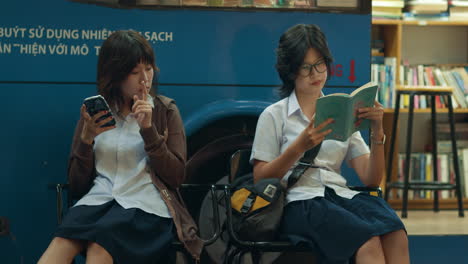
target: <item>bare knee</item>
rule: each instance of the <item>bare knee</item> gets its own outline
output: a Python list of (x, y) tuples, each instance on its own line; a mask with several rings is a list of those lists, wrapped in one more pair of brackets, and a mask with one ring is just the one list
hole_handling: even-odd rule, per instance
[(393, 248), (399, 248), (399, 249), (404, 251), (408, 251), (408, 239), (407, 235), (405, 231), (401, 229), (402, 230), (395, 231), (381, 236), (382, 243), (386, 244), (390, 244)]
[(113, 263), (113, 259), (109, 252), (104, 248), (100, 245), (94, 242), (89, 242), (87, 249), (87, 255), (86, 253), (87, 263)]
[(385, 259), (384, 256), (381, 242), (380, 237), (376, 236), (374, 236), (363, 244), (358, 250), (356, 254), (356, 262), (359, 263), (385, 263)]
[(79, 241), (79, 240), (64, 238), (60, 237), (56, 237), (51, 241), (51, 245), (64, 249), (65, 248), (70, 248), (78, 250), (78, 251), (82, 249), (82, 242)]
[(55, 237), (49, 245), (47, 249), (41, 257), (38, 263), (70, 263), (73, 259), (83, 248), (83, 242), (79, 240), (70, 239), (58, 237)]

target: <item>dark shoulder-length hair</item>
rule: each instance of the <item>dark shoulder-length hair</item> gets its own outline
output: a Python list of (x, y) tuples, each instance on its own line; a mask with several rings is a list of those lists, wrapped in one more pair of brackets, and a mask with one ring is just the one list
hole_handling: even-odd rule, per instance
[(311, 48), (316, 49), (323, 57), (327, 66), (328, 79), (331, 75), (331, 66), (333, 59), (324, 34), (317, 25), (309, 24), (298, 24), (288, 29), (280, 38), (278, 47), (276, 51), (277, 57), (276, 69), (283, 83), (279, 90), (279, 94), (281, 98), (288, 97), (295, 87), (295, 81), (299, 69), (303, 62), (307, 52)]
[(141, 35), (137, 32), (132, 30), (120, 30), (112, 33), (104, 42), (100, 49), (99, 54), (97, 68), (97, 85), (98, 93), (105, 97), (111, 108), (117, 107), (118, 109), (122, 109), (124, 101), (121, 89), (121, 85), (135, 67), (140, 63), (150, 64), (154, 70), (154, 75), (152, 87), (150, 92), (154, 97), (157, 83), (157, 77), (159, 70), (155, 64), (155, 57), (154, 52), (149, 42)]

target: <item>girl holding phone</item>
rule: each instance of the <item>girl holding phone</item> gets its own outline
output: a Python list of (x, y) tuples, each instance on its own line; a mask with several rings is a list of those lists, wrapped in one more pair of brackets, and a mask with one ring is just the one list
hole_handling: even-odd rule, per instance
[[(165, 261), (174, 262), (166, 254), (177, 230), (181, 241), (194, 257), (198, 260), (202, 245), (201, 240), (197, 237), (195, 224), (178, 198), (177, 189), (185, 177), (186, 144), (183, 124), (177, 107), (172, 99), (156, 94), (153, 90), (153, 82), (158, 71), (152, 47), (139, 33), (131, 30), (115, 31), (103, 44), (100, 50), (97, 69), (97, 92), (104, 97), (110, 106), (113, 115), (100, 120), (108, 111), (102, 111), (92, 116), (87, 112), (85, 105), (81, 106), (81, 117), (75, 130), (69, 163), (68, 173), (71, 195), (81, 198), (69, 211), (55, 233), (52, 241), (38, 263), (70, 263), (77, 254), (85, 252), (88, 263), (161, 263)], [(115, 119), (115, 125), (105, 126), (111, 119)]]

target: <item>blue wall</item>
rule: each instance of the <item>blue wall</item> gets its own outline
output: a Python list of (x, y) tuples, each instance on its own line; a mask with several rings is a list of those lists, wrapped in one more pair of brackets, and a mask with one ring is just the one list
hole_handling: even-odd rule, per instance
[[(275, 49), (280, 34), (293, 25), (299, 23), (317, 23), (327, 34), (330, 46), (335, 57), (337, 73), (328, 84), (336, 88), (325, 91), (350, 90), (370, 80), (370, 15), (354, 15), (272, 12), (242, 12), (173, 10), (151, 11), (114, 9), (74, 3), (63, 0), (50, 0), (46, 1), (24, 0), (2, 2), (0, 12), (0, 84), (4, 113), (0, 136), (2, 140), (0, 156), (1, 168), (0, 215), (11, 219), (11, 229), (16, 239), (16, 247), (8, 237), (0, 237), (0, 263), (17, 263), (20, 255), (24, 255), (24, 263), (34, 263), (49, 244), (55, 225), (55, 193), (46, 186), (53, 182), (64, 182), (66, 178), (66, 166), (72, 134), (83, 98), (95, 94), (96, 49), (107, 35), (99, 35), (105, 31), (132, 28), (150, 36), (155, 35), (163, 38), (152, 42), (157, 54), (157, 64), (161, 69), (160, 80), (162, 93), (176, 99), (184, 120), (188, 120), (204, 106), (223, 100), (273, 102), (277, 100), (274, 86), (280, 83), (274, 68)], [(357, 79), (353, 82), (348, 79), (351, 63), (354, 59)], [(60, 39), (58, 33), (65, 31), (72, 34), (68, 37)], [(97, 37), (90, 39), (83, 36), (92, 31)]]

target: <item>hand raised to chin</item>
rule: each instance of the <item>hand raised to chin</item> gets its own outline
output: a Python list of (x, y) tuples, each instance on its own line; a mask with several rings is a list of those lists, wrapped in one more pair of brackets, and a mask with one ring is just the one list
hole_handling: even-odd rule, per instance
[(138, 125), (142, 128), (147, 128), (151, 127), (152, 123), (151, 125), (152, 111), (153, 109), (151, 105), (147, 100), (147, 94), (146, 87), (145, 87), (139, 91), (138, 95), (133, 95), (134, 103), (132, 107), (132, 112), (137, 121)]

